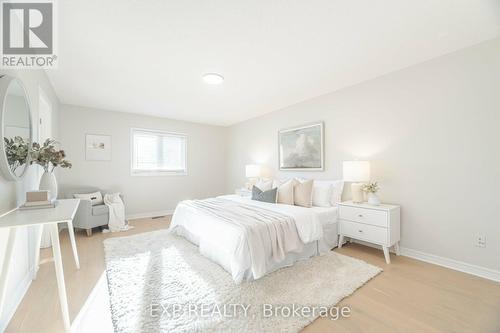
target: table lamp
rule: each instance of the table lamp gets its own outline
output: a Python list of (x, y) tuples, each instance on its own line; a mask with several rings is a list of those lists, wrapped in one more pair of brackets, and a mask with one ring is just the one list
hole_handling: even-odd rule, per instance
[(246, 165), (245, 169), (246, 173), (246, 177), (250, 179), (248, 183), (247, 181), (246, 188), (250, 190), (257, 182), (261, 176), (262, 172), (262, 167), (261, 165), (253, 164), (249, 164), (251, 165)]
[(355, 203), (362, 203), (364, 200), (362, 188), (363, 186), (363, 182), (368, 182), (370, 179), (370, 165), (369, 161), (343, 161), (343, 177), (344, 181), (348, 182), (352, 182), (351, 186), (352, 196), (352, 201)]

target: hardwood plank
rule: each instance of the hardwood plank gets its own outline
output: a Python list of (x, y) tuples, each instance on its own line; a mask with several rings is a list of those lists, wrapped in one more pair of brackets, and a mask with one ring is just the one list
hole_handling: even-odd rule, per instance
[[(484, 279), (405, 257), (391, 255), (392, 264), (386, 265), (382, 251), (352, 243), (334, 251), (360, 259), (383, 268), (384, 272), (366, 284), (352, 295), (341, 302), (338, 306), (351, 306), (351, 317), (335, 320), (320, 318), (305, 328), (302, 332), (340, 332), (401, 332), (410, 333), (424, 332), (428, 333), (449, 332), (500, 332), (500, 284)], [(105, 268), (102, 241), (109, 237), (117, 237), (161, 229), (169, 227), (170, 216), (162, 219), (143, 219), (130, 221), (135, 228), (124, 233), (105, 234), (95, 231), (92, 237), (87, 237), (85, 231), (77, 231), (76, 236), (81, 268), (76, 271), (67, 230), (60, 234), (71, 321), (77, 315)], [(12, 333), (22, 333), (26, 332), (53, 333), (64, 332), (58, 300), (57, 288), (53, 262), (47, 262), (41, 266), (37, 279), (32, 284), (5, 332)], [(42, 250), (42, 260), (50, 255), (50, 250)]]

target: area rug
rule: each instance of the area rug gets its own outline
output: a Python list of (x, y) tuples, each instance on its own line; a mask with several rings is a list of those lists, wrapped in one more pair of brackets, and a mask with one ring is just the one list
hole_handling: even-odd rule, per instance
[(318, 317), (333, 315), (336, 304), (379, 273), (382, 269), (356, 259), (333, 252), (297, 263), (293, 266), (281, 269), (255, 281), (235, 284), (230, 274), (217, 264), (199, 254), (197, 247), (180, 237), (170, 234), (167, 229), (125, 237), (104, 240), (107, 277), (110, 297), (111, 316), (115, 332), (278, 332), (298, 332)]

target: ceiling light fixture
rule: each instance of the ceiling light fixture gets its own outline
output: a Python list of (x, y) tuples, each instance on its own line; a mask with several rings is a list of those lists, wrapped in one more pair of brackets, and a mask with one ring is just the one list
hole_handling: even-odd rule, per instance
[(224, 79), (225, 78), (221, 75), (216, 73), (207, 73), (203, 75), (203, 79), (205, 83), (212, 85), (218, 85), (223, 83)]

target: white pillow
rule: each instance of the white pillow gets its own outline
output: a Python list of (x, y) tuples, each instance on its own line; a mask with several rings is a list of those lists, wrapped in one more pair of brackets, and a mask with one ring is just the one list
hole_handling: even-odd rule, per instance
[[(344, 180), (315, 180), (313, 187), (313, 194), (312, 196), (313, 206), (326, 207), (337, 206), (338, 203), (342, 201), (342, 196), (344, 185)], [(281, 180), (275, 179), (272, 184), (272, 188), (279, 187), (284, 184), (290, 180)], [(292, 179), (302, 183), (308, 179), (302, 178), (297, 177)], [(317, 189), (317, 187), (321, 187), (323, 189)], [(328, 199), (324, 200), (326, 195)]]
[(315, 182), (315, 186), (324, 186), (331, 185), (333, 189), (332, 194), (330, 200), (331, 206), (337, 206), (337, 205), (340, 201), (341, 203), (344, 184), (344, 180), (319, 180)]
[(73, 194), (73, 197), (79, 199), (90, 200), (93, 207), (95, 205), (99, 205), (103, 204), (103, 198), (101, 192), (98, 191), (96, 192), (84, 194)]
[(314, 184), (312, 198), (312, 202), (313, 206), (322, 207), (331, 207), (332, 205), (331, 200), (332, 202), (332, 197), (334, 189), (332, 184)]
[(273, 187), (273, 180), (260, 180), (254, 185), (257, 187), (262, 191), (264, 192), (272, 189)]
[(332, 201), (331, 199), (332, 206), (337, 206), (338, 203), (342, 202), (342, 197), (344, 185), (344, 181), (342, 180), (335, 180), (337, 181), (332, 181), (333, 188)]

